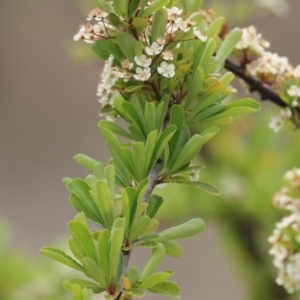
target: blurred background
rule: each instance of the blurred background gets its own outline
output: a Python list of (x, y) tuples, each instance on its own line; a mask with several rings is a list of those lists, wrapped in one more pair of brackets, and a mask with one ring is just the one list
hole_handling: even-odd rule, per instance
[[(61, 286), (69, 271), (41, 257), (37, 251), (44, 245), (66, 245), (67, 223), (75, 214), (68, 201), (68, 192), (61, 181), (62, 177), (81, 177), (86, 175), (85, 171), (71, 159), (76, 153), (84, 153), (107, 164), (109, 156), (105, 143), (97, 129), (99, 106), (96, 95), (96, 88), (102, 65), (91, 52), (88, 46), (72, 41), (80, 23), (84, 22), (91, 3), (83, 0), (47, 1), (26, 0), (0, 0), (0, 177), (0, 300), (33, 299), (71, 299), (70, 292), (64, 292)], [(280, 218), (271, 205), (271, 198), (281, 185), (281, 179), (286, 170), (300, 165), (299, 157), (300, 135), (288, 125), (276, 135), (267, 127), (271, 116), (278, 113), (278, 108), (269, 103), (263, 103), (261, 111), (253, 116), (236, 118), (233, 124), (223, 128), (213, 141), (207, 144), (199, 160), (206, 167), (201, 174), (202, 178), (219, 187), (224, 193), (219, 197), (187, 191), (175, 199), (176, 189), (173, 195), (169, 195), (160, 217), (163, 224), (177, 223), (193, 216), (202, 217), (208, 225), (201, 235), (182, 241), (184, 252), (180, 259), (166, 261), (163, 267), (175, 269), (175, 278), (182, 290), (182, 299), (229, 299), (234, 300), (249, 299), (256, 300), (293, 299), (272, 285), (271, 279), (275, 274), (267, 253), (269, 247), (265, 238), (271, 234), (274, 222)], [(271, 42), (271, 51), (287, 56), (293, 65), (300, 64), (298, 35), (300, 4), (298, 0), (274, 0), (262, 1), (246, 0), (230, 1), (204, 1), (205, 8), (213, 7), (220, 15), (225, 15), (231, 27), (254, 24), (267, 40)], [(142, 266), (145, 256), (143, 252), (136, 251), (132, 257), (132, 263)], [(147, 299), (163, 299), (149, 295)], [(264, 289), (275, 292), (265, 294)], [(237, 81), (235, 86), (241, 89)]]

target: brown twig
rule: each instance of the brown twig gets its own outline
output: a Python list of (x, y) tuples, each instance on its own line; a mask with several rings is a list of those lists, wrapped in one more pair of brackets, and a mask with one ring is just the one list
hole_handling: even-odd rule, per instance
[(256, 78), (247, 74), (244, 68), (235, 64), (231, 61), (227, 59), (226, 61), (225, 59), (225, 68), (233, 73), (238, 77), (247, 83), (250, 87), (250, 92), (252, 92), (256, 91), (260, 94), (261, 98), (261, 100), (268, 100), (281, 107), (287, 107), (287, 105), (277, 93), (268, 85), (262, 82)]

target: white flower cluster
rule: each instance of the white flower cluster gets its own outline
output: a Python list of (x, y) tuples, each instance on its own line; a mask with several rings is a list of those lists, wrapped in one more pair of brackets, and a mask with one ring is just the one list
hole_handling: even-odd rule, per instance
[(93, 25), (90, 23), (88, 23), (80, 25), (78, 32), (73, 36), (74, 41), (77, 41), (82, 40), (88, 43), (94, 43), (95, 41), (105, 39), (110, 37), (109, 32), (111, 32), (114, 28), (108, 21), (107, 19), (108, 15), (108, 11), (103, 11), (97, 8), (95, 9), (94, 9), (88, 14), (87, 21), (92, 21), (93, 19), (96, 23)]
[(261, 34), (258, 34), (254, 26), (243, 29), (241, 40), (236, 44), (236, 49), (240, 50), (240, 56), (241, 66), (245, 67), (247, 73), (252, 76), (257, 78), (263, 83), (269, 86), (282, 97), (286, 103), (287, 108), (280, 111), (279, 115), (272, 117), (272, 118), (269, 124), (270, 128), (277, 132), (281, 129), (285, 122), (290, 119), (299, 127), (299, 123), (293, 115), (298, 111), (294, 108), (300, 107), (300, 66), (294, 67), (290, 64), (287, 57), (280, 56), (276, 53), (266, 51), (265, 48), (269, 47), (270, 43), (262, 38)]
[(300, 186), (300, 169), (295, 168), (292, 170), (287, 172), (284, 177), (289, 184), (290, 188), (286, 187), (282, 188), (278, 193), (276, 193), (273, 199), (273, 203), (276, 207), (290, 211), (290, 215), (285, 217), (279, 222), (277, 223), (272, 235), (268, 239), (272, 246), (269, 252), (273, 257), (273, 264), (278, 270), (278, 274), (276, 280), (277, 284), (282, 285), (290, 294), (300, 289), (300, 252), (297, 252), (300, 245), (300, 199), (292, 196), (292, 188), (299, 190)]
[(180, 31), (183, 32), (188, 32), (193, 26), (193, 32), (194, 36), (203, 42), (206, 42), (207, 38), (207, 36), (201, 33), (201, 31), (195, 27), (194, 26), (194, 21), (190, 18), (184, 20), (180, 17), (178, 17), (182, 14), (182, 10), (177, 8), (178, 7), (174, 7), (172, 8), (167, 10), (168, 12), (168, 17), (167, 21), (166, 34), (168, 35), (169, 39), (174, 39), (175, 35), (180, 33)]

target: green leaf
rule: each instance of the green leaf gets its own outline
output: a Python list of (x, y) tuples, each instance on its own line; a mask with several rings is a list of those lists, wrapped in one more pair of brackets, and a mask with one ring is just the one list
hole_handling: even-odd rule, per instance
[(151, 220), (148, 215), (143, 215), (135, 221), (131, 229), (129, 236), (131, 243), (135, 242), (139, 236), (141, 236), (143, 232), (147, 229), (151, 221)]
[(113, 3), (108, 2), (105, 0), (94, 0), (94, 1), (99, 8), (103, 10), (105, 10), (111, 13), (115, 12), (114, 11), (112, 4)]
[(112, 196), (106, 180), (98, 180), (96, 184), (97, 194), (94, 200), (98, 208), (105, 223), (106, 227), (106, 228), (111, 229), (114, 219), (114, 211), (113, 194)]
[(149, 199), (148, 204), (149, 204), (146, 210), (146, 215), (147, 215), (151, 218), (153, 218), (156, 214), (158, 210), (162, 204), (164, 200), (163, 198), (157, 195), (152, 194)]
[(92, 171), (93, 171), (94, 167), (97, 162), (95, 159), (93, 159), (86, 155), (82, 154), (78, 154), (73, 157), (73, 158), (76, 162), (88, 169)]
[(213, 22), (209, 27), (206, 32), (206, 36), (209, 38), (211, 38), (217, 36), (220, 32), (224, 23), (225, 19), (224, 17), (220, 17), (213, 21)]
[(216, 43), (213, 39), (209, 39), (207, 43), (203, 54), (200, 61), (200, 66), (204, 67), (209, 61), (210, 63), (210, 59), (213, 55), (216, 49)]
[(90, 194), (90, 187), (81, 179), (74, 179), (68, 183), (67, 188), (78, 198), (72, 197), (70, 197), (70, 200), (73, 206), (73, 202), (74, 203), (78, 205), (75, 208), (79, 207), (77, 199), (78, 200), (79, 199), (84, 207), (88, 210), (90, 216), (93, 216), (93, 219), (101, 224), (103, 224), (103, 220), (92, 198)]
[(142, 18), (134, 18), (132, 22), (133, 26), (137, 28), (144, 28), (148, 26), (149, 24), (149, 23), (146, 19)]
[(245, 99), (237, 100), (227, 105), (223, 108), (223, 111), (206, 119), (205, 118), (205, 122), (210, 122), (215, 120), (218, 119), (226, 117), (231, 116), (242, 114), (252, 113), (257, 111), (261, 108), (258, 102), (252, 99), (248, 98)]
[(201, 132), (200, 136), (201, 135), (204, 138), (205, 142), (206, 142), (216, 135), (219, 131), (219, 128), (214, 126), (212, 127), (210, 127)]
[(73, 296), (73, 300), (87, 300), (89, 299), (87, 290), (86, 289), (82, 289), (79, 285), (73, 284), (72, 286)]
[[(117, 42), (121, 50), (127, 59), (129, 59), (132, 63), (134, 60), (134, 58), (135, 54), (133, 50), (134, 49), (137, 42), (135, 38), (131, 35), (128, 33), (124, 33), (117, 36)], [(127, 1), (121, 1), (117, 0), (115, 1), (124, 2), (129, 2)]]
[(90, 278), (94, 280), (99, 283), (102, 287), (105, 287), (106, 285), (106, 280), (101, 269), (99, 267), (94, 260), (89, 257), (86, 257), (82, 259), (82, 263), (85, 271), (85, 274)]
[(73, 278), (68, 280), (63, 283), (63, 287), (68, 290), (72, 290), (72, 286), (74, 285), (78, 285), (82, 287), (83, 288), (92, 289), (97, 288), (101, 288), (101, 287), (98, 283), (82, 279)]
[(110, 273), (109, 270), (109, 237), (108, 230), (106, 229), (103, 230), (102, 229), (99, 235), (98, 242), (99, 263), (99, 265), (104, 274), (104, 276), (108, 278)]
[(94, 211), (84, 205), (84, 204), (76, 195), (72, 194), (71, 194), (69, 198), (69, 200), (74, 209), (79, 212), (83, 212), (86, 216), (88, 218), (98, 223), (103, 224), (99, 222), (99, 218), (94, 212)]
[(171, 277), (173, 274), (173, 272), (158, 272), (160, 273), (155, 273), (151, 275), (147, 278), (140, 284), (139, 288), (144, 289), (148, 289), (154, 286), (155, 286)]
[(117, 273), (120, 256), (122, 244), (123, 244), (124, 233), (124, 229), (122, 228), (114, 228), (111, 233), (110, 240), (109, 264), (110, 268), (109, 270), (110, 272), (110, 279), (115, 278), (117, 277)]
[(155, 0), (150, 6), (143, 11), (142, 10), (141, 17), (145, 18), (161, 9), (162, 8), (168, 5), (168, 4), (170, 0)]
[(200, 91), (202, 87), (204, 81), (204, 77), (205, 75), (203, 69), (200, 67), (198, 67), (190, 78), (190, 79), (188, 82), (188, 94), (186, 99), (183, 105), (184, 108), (187, 109), (198, 94)]
[(156, 109), (156, 126), (155, 128), (159, 129), (158, 130), (162, 128), (163, 123), (167, 112), (170, 100), (170, 95), (168, 94), (164, 96), (163, 96), (158, 105)]
[(83, 268), (78, 262), (61, 250), (56, 248), (50, 247), (43, 247), (40, 251), (42, 254), (57, 261), (70, 267), (79, 271), (83, 272)]
[(69, 240), (69, 247), (73, 255), (80, 261), (82, 260), (82, 258), (86, 256), (85, 252), (84, 251), (74, 237), (71, 237)]
[(176, 159), (176, 160), (172, 167), (171, 165), (170, 174), (174, 173), (184, 166), (184, 165), (189, 164), (192, 159), (197, 155), (205, 142), (205, 139), (200, 135), (195, 134), (197, 135), (192, 136), (184, 146)]
[(166, 253), (165, 247), (161, 244), (159, 244), (158, 247), (154, 248), (145, 266), (140, 275), (139, 280), (140, 281), (142, 282), (143, 281), (151, 275), (152, 275), (157, 268), (160, 264), (165, 256), (165, 251)]
[(113, 0), (114, 8), (117, 14), (121, 16), (125, 19), (127, 18), (128, 14), (128, 2), (130, 1), (123, 1), (117, 0)]
[(199, 181), (176, 181), (176, 183), (178, 183), (192, 186), (199, 189), (204, 191), (210, 194), (218, 196), (221, 194), (220, 190), (216, 187), (208, 183)]
[(124, 56), (122, 51), (119, 45), (115, 43), (109, 39), (104, 39), (106, 40), (99, 40), (94, 43), (93, 43), (91, 47), (95, 54), (97, 55), (104, 60), (107, 60), (111, 54), (112, 55), (113, 55), (115, 59), (120, 60), (125, 57)]
[(170, 297), (176, 299), (180, 299), (180, 291), (178, 285), (172, 282), (166, 282), (163, 282), (151, 288), (148, 290), (154, 293), (159, 294)]
[(187, 222), (177, 226), (173, 227), (170, 228), (160, 233), (158, 237), (155, 240), (160, 242), (161, 241), (171, 240), (189, 237), (195, 235), (199, 233), (205, 228), (205, 224), (202, 219), (198, 218), (194, 219), (192, 219)]
[(166, 254), (170, 255), (168, 256), (176, 257), (176, 258), (181, 256), (182, 254), (182, 249), (181, 245), (177, 242), (172, 240), (168, 240), (164, 241), (161, 241), (161, 243), (165, 246), (166, 250)]
[(146, 163), (145, 158), (146, 154), (145, 151), (145, 147), (144, 143), (140, 142), (136, 142), (132, 143), (132, 154), (134, 170), (135, 171), (134, 174), (138, 182), (142, 181), (147, 175), (146, 173), (147, 169), (148, 166), (144, 163)]
[(174, 134), (176, 130), (176, 126), (174, 125), (170, 125), (163, 131), (159, 138), (155, 147), (153, 158), (154, 161), (156, 161), (160, 156), (162, 152), (165, 148), (169, 141), (172, 137)]
[(237, 28), (235, 28), (228, 34), (218, 50), (216, 55), (216, 59), (218, 63), (219, 66), (224, 63), (225, 59), (227, 59), (235, 47), (235, 46), (240, 39), (242, 35), (242, 30)]
[(118, 135), (125, 137), (129, 139), (132, 139), (132, 135), (126, 131), (121, 127), (114, 122), (106, 121), (107, 120), (102, 120), (101, 122), (100, 120), (98, 127), (102, 126), (108, 129), (112, 132)]
[(151, 38), (152, 42), (156, 42), (158, 38), (164, 36), (165, 31), (167, 23), (167, 19), (168, 15), (167, 10), (164, 8), (162, 8), (155, 13), (153, 17), (151, 32)]
[(139, 275), (138, 270), (134, 267), (129, 267), (126, 273), (126, 276), (129, 280), (131, 285), (133, 285), (138, 279)]
[(143, 290), (136, 288), (134, 288), (130, 290), (130, 294), (134, 297), (141, 298), (145, 297), (145, 292)]
[(113, 13), (109, 13), (107, 19), (111, 25), (112, 25), (117, 28), (120, 27), (124, 27), (125, 24), (122, 22), (118, 15), (117, 15)]
[(145, 165), (147, 168), (146, 172), (147, 174), (149, 173), (151, 168), (153, 167), (151, 163), (152, 161), (153, 156), (156, 143), (157, 134), (157, 130), (154, 130), (148, 134), (146, 143), (145, 148), (145, 156), (144, 161), (145, 159)]
[(68, 223), (68, 227), (72, 235), (78, 243), (86, 255), (88, 257), (89, 257), (95, 261), (97, 261), (97, 257), (96, 255), (94, 243), (91, 234), (86, 226), (82, 223), (78, 221), (71, 221)]

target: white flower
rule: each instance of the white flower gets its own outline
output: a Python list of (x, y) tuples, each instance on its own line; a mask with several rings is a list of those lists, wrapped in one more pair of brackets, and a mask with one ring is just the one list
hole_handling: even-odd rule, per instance
[(128, 70), (132, 69), (133, 65), (134, 64), (127, 59), (123, 59), (125, 60), (122, 60), (121, 65), (123, 69)]
[(151, 65), (152, 61), (152, 59), (147, 57), (146, 55), (142, 55), (138, 56), (135, 56), (134, 59), (137, 64), (138, 65), (142, 67), (149, 67)]
[(157, 69), (158, 73), (165, 77), (170, 78), (174, 76), (175, 74), (175, 65), (173, 64), (169, 64), (164, 61), (163, 61)]
[(172, 51), (168, 50), (166, 52), (165, 50), (162, 54), (164, 60), (172, 60), (174, 59)]
[(288, 95), (292, 97), (300, 97), (300, 86), (292, 85), (287, 91)]
[(270, 124), (269, 122), (269, 127), (275, 132), (279, 132), (283, 126), (285, 122), (279, 115), (277, 116), (273, 116), (271, 119)]
[(159, 44), (155, 42), (153, 43), (149, 46), (146, 47), (145, 50), (147, 54), (153, 56), (151, 55), (156, 55), (160, 53), (161, 53), (162, 49), (163, 51), (164, 45), (159, 45)]
[(197, 38), (203, 42), (206, 42), (207, 38), (208, 37), (204, 35), (199, 31), (201, 30), (199, 30), (195, 27), (194, 26), (193, 33)]
[(244, 28), (243, 31), (242, 36), (238, 43), (236, 44), (236, 48), (239, 49), (246, 49), (248, 48), (260, 55), (263, 55), (265, 50), (263, 49), (270, 46), (270, 43), (262, 38), (262, 35), (257, 33), (256, 28), (253, 26), (249, 26), (248, 28)]
[(293, 69), (291, 73), (292, 73), (292, 75), (296, 78), (300, 78), (300, 65), (299, 65)]
[(157, 43), (160, 45), (165, 45), (166, 43), (166, 39), (164, 37), (160, 37), (157, 39)]
[(190, 28), (187, 21), (183, 21), (182, 18), (179, 18), (175, 21), (179, 29), (184, 32), (187, 32), (191, 29)]
[(151, 69), (148, 67), (143, 68), (137, 67), (136, 72), (137, 73), (133, 75), (136, 80), (143, 81), (147, 81), (151, 76)]
[(181, 15), (182, 11), (183, 10), (176, 7), (172, 7), (172, 8), (167, 10), (168, 14), (168, 21), (171, 22), (176, 20), (179, 15)]

